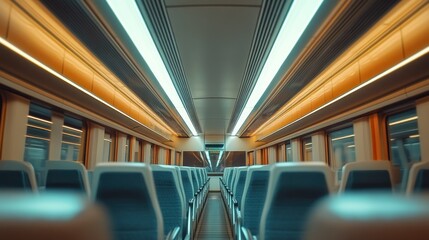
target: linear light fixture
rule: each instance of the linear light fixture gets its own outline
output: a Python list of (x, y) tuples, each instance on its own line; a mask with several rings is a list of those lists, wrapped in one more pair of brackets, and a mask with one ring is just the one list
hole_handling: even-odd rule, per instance
[(293, 1), (292, 5), (284, 21), (272, 48), (260, 74), (249, 98), (231, 134), (236, 135), (249, 115), (253, 110), (255, 106), (272, 81), (282, 65), (287, 58), (311, 20), (321, 5), (323, 0), (301, 0), (297, 1)]
[[(28, 60), (40, 68), (44, 70), (57, 78), (70, 85), (101, 103), (105, 105), (131, 120), (138, 124), (155, 133), (167, 139), (163, 134), (159, 133), (152, 129), (144, 125), (140, 122), (113, 106), (84, 88), (70, 80), (62, 75), (41, 62), (14, 45), (1, 37), (0, 38), (0, 44), (6, 47)], [(35, 119), (35, 117), (28, 115), (29, 118)], [(44, 121), (50, 122), (49, 121), (41, 119)]]
[(142, 57), (148, 65), (150, 69), (161, 86), (186, 124), (193, 135), (197, 135), (196, 130), (176, 90), (155, 44), (152, 38), (148, 28), (141, 14), (135, 1), (106, 0), (109, 6), (125, 30)]
[[(428, 46), (411, 56), (402, 61), (390, 68), (379, 74), (367, 81), (361, 84), (347, 92), (334, 99), (312, 111), (297, 119), (278, 129), (271, 134), (275, 133), (297, 122), (335, 103), (357, 91), (381, 79), (391, 73), (401, 68), (418, 59), (428, 53), (429, 53), (429, 46)], [(414, 119), (404, 119), (407, 121), (411, 121), (416, 119), (419, 117), (411, 117)], [(400, 122), (393, 122), (393, 124), (400, 124)], [(391, 126), (392, 122), (388, 125)], [(402, 121), (404, 120), (399, 120)]]

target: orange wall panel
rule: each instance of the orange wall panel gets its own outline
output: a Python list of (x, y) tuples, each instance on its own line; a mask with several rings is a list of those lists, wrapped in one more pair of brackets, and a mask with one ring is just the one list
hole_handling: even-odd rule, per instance
[(68, 53), (66, 53), (64, 59), (63, 75), (70, 80), (74, 82), (78, 85), (87, 90), (90, 91), (92, 90), (92, 84), (94, 76), (93, 71), (75, 57), (72, 55)]
[(364, 82), (381, 73), (394, 65), (404, 59), (402, 44), (402, 40), (400, 32), (398, 31), (385, 40), (379, 43), (379, 45), (370, 52), (359, 61), (360, 69), (361, 81)]
[(94, 77), (93, 81), (92, 90), (93, 94), (94, 94), (102, 99), (108, 103), (112, 105), (113, 105), (114, 101), (115, 91), (113, 87), (99, 76), (96, 74)]
[(139, 116), (139, 111), (138, 107), (137, 107), (133, 105), (130, 108), (130, 115), (129, 113), (130, 117), (131, 117), (136, 120), (138, 120)]
[(16, 7), (12, 7), (10, 14), (10, 22), (8, 31), (7, 40), (31, 56), (40, 61), (59, 73), (61, 73), (64, 54), (64, 50), (61, 45), (51, 38), (35, 24)]
[(129, 101), (126, 100), (120, 93), (116, 92), (115, 95), (114, 103), (113, 105), (118, 109), (124, 113), (128, 115), (129, 115), (130, 111), (130, 105)]
[(420, 50), (428, 46), (429, 46), (429, 6), (427, 6), (420, 14), (405, 25), (401, 30), (402, 33), (405, 57), (409, 57)]
[(11, 7), (11, 3), (10, 1), (0, 0), (0, 37), (5, 38), (6, 38), (7, 30), (8, 25), (9, 21)]
[(331, 80), (332, 86), (332, 90), (333, 98), (334, 98), (338, 97), (352, 89), (360, 84), (359, 71), (358, 64), (354, 63), (338, 74)]
[(324, 90), (323, 88), (319, 88), (313, 93), (314, 97), (311, 104), (312, 106), (312, 110), (314, 110), (324, 105), (326, 102), (324, 94)]

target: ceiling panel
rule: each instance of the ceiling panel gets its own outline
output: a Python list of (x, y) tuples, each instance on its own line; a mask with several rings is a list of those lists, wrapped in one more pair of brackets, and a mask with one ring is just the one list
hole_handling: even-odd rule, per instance
[(202, 99), (194, 99), (195, 109), (196, 107), (197, 116), (202, 126), (204, 132), (207, 134), (207, 131), (210, 131), (210, 134), (215, 134), (214, 129), (218, 130), (217, 134), (221, 134), (225, 133), (226, 127), (230, 119), (233, 109), (235, 103), (235, 99), (217, 98), (212, 98), (210, 99), (204, 98)]
[(219, 97), (236, 98), (240, 86), (248, 56), (257, 20), (260, 7), (256, 5), (187, 5), (186, 7), (176, 6), (167, 8), (172, 28), (187, 77), (191, 92), (193, 98), (206, 98)]

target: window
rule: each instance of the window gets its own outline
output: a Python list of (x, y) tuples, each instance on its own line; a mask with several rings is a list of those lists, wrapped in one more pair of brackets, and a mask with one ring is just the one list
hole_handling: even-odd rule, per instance
[(104, 145), (103, 150), (103, 161), (111, 162), (114, 161), (114, 143), (115, 137), (113, 132), (107, 129), (105, 129)]
[(64, 116), (64, 123), (62, 131), (62, 137), (61, 156), (61, 160), (65, 160), (78, 161), (83, 162), (81, 156), (84, 154), (81, 154), (82, 143), (83, 131), (83, 121), (69, 116)]
[(421, 160), (419, 134), (418, 130), (417, 117), (416, 109), (412, 109), (392, 115), (387, 117), (387, 128), (389, 143), (389, 151), (390, 159), (393, 165), (400, 168), (401, 176), (402, 177), (404, 173), (407, 173), (412, 163), (417, 162)]
[(128, 136), (126, 137), (125, 148), (125, 162), (129, 162), (130, 160), (130, 136)]
[(302, 139), (303, 149), (303, 161), (312, 161), (312, 141), (311, 137), (306, 137)]
[(345, 164), (351, 162), (355, 161), (356, 156), (355, 151), (354, 135), (353, 126), (349, 127), (338, 130), (328, 133), (329, 143), (329, 153), (331, 166), (337, 175), (337, 179), (341, 181), (342, 168)]
[(48, 159), (52, 125), (51, 116), (52, 118), (52, 113), (50, 109), (41, 106), (31, 102), (29, 112), (27, 126), (26, 138), (24, 154), (24, 160), (31, 163), (33, 165), (36, 175), (37, 181), (39, 185), (43, 185), (43, 177), (45, 165), (45, 161)]
[(291, 142), (289, 141), (287, 141), (286, 144), (285, 149), (286, 147), (286, 162), (291, 162), (293, 161), (292, 152)]

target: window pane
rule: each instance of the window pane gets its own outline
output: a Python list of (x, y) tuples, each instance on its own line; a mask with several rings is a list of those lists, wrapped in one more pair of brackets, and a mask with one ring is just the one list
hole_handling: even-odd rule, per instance
[(341, 180), (342, 168), (346, 163), (355, 161), (355, 155), (356, 157), (355, 151), (354, 134), (353, 127), (346, 128), (331, 132), (328, 135), (329, 139), (329, 143), (330, 159), (331, 166), (336, 173), (338, 180)]
[(410, 110), (395, 114), (387, 117), (387, 121), (389, 145), (390, 159), (393, 165), (399, 167), (401, 172), (401, 176), (408, 171), (412, 163), (417, 162), (421, 160), (420, 152), (419, 131), (418, 133), (417, 116), (415, 108)]
[(111, 134), (107, 133), (105, 133), (104, 141), (103, 156), (103, 161), (107, 161), (106, 160), (109, 162), (112, 161), (111, 156), (112, 158), (111, 149), (112, 143), (112, 139)]
[(28, 117), (26, 138), (24, 156), (24, 160), (31, 163), (34, 167), (38, 184), (41, 186), (45, 183), (43, 178), (44, 174), (45, 162), (48, 158), (50, 138), (52, 125), (51, 118), (52, 114), (51, 110), (38, 105), (32, 103), (30, 106), (30, 109)]
[(130, 160), (130, 138), (131, 137), (127, 136), (125, 147), (125, 162), (129, 162)]
[(304, 161), (312, 161), (312, 142), (311, 137), (308, 137), (303, 139), (303, 155)]
[(81, 144), (83, 129), (83, 123), (81, 120), (77, 119), (67, 116), (65, 116), (64, 121), (62, 138), (61, 157), (62, 160), (66, 160), (79, 161), (79, 153), (81, 148)]
[(286, 160), (287, 162), (291, 162), (293, 161), (292, 156), (292, 150), (290, 141), (289, 140), (286, 144)]

